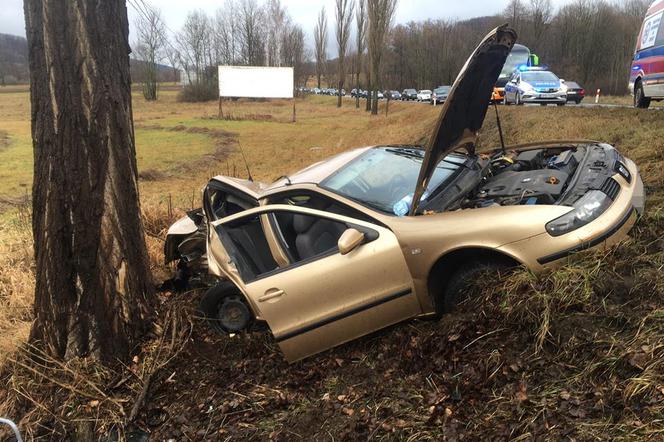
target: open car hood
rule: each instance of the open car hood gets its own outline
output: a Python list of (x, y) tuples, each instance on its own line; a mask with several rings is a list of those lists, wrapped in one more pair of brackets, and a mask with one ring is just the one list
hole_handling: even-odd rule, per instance
[(493, 30), (487, 35), (469, 58), (456, 79), (442, 109), (434, 131), (427, 146), (415, 190), (410, 215), (415, 214), (420, 200), (440, 160), (451, 152), (464, 147), (470, 154), (474, 153), (476, 140), (486, 114), (494, 87), (506, 60), (517, 38), (517, 33), (506, 24)]

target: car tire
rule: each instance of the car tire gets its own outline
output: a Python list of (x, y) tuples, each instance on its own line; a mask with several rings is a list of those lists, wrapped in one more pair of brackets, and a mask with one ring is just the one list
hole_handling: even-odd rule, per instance
[(477, 286), (478, 281), (482, 276), (496, 274), (509, 269), (508, 264), (501, 262), (483, 262), (482, 261), (469, 264), (463, 264), (462, 267), (452, 274), (445, 288), (442, 298), (438, 304), (437, 309), (437, 313), (450, 313), (454, 311), (460, 303), (466, 300), (468, 296)]
[(203, 296), (199, 304), (199, 311), (210, 327), (214, 332), (224, 335), (235, 333), (249, 329), (255, 320), (254, 316), (243, 295), (235, 285), (227, 281), (222, 281), (215, 286), (209, 289)]
[(651, 103), (651, 99), (645, 96), (643, 86), (640, 80), (636, 82), (634, 90), (634, 107), (644, 109), (648, 109)]

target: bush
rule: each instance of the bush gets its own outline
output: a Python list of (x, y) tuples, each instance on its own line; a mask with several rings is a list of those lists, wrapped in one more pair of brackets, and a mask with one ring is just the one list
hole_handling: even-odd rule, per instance
[(218, 99), (218, 85), (212, 82), (201, 82), (199, 83), (194, 83), (186, 85), (178, 95), (178, 101), (185, 102), (202, 102)]

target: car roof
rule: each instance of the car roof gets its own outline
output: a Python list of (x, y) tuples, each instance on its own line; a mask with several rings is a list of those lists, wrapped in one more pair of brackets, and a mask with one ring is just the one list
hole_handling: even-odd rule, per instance
[(290, 175), (282, 178), (267, 186), (263, 191), (270, 191), (283, 186), (308, 183), (314, 184), (318, 184), (342, 167), (365, 152), (376, 146), (370, 146), (368, 147), (358, 148), (343, 152), (327, 159), (316, 163)]

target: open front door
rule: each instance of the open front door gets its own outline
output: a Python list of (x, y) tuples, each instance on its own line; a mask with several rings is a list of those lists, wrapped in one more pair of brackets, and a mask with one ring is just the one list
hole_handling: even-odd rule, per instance
[[(396, 236), (387, 228), (358, 220), (325, 212), (284, 205), (273, 205), (250, 210), (242, 214), (215, 223), (215, 229), (238, 270), (248, 300), (258, 315), (267, 321), (275, 338), (289, 361), (294, 361), (420, 314), (421, 309), (414, 292), (413, 283)], [(270, 250), (270, 241), (276, 241), (291, 262), (286, 266), (278, 265)], [(261, 215), (271, 221), (270, 235), (266, 236), (260, 221)], [(344, 255), (340, 251), (338, 245), (341, 235)]]

